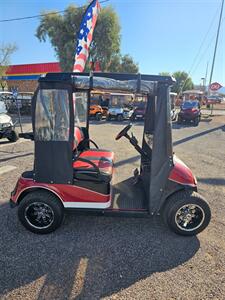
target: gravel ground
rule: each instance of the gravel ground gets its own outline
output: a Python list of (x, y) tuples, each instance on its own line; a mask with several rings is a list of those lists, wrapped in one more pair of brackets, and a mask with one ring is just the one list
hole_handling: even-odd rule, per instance
[[(0, 299), (145, 299), (225, 299), (225, 274), (224, 269), (225, 259), (225, 175), (224, 150), (225, 146), (225, 117), (204, 118), (198, 127), (173, 125), (174, 151), (193, 170), (198, 179), (199, 185), (199, 192), (208, 199), (212, 210), (212, 220), (208, 228), (196, 237), (187, 238), (176, 235), (163, 226), (160, 219), (142, 219), (77, 216), (70, 214), (66, 217), (62, 227), (52, 234), (42, 236), (33, 234), (24, 229), (17, 219), (17, 209), (10, 209), (8, 203), (9, 195), (15, 184), (17, 179), (21, 172), (32, 168), (33, 150), (33, 142), (25, 141), (20, 141), (15, 144), (8, 144), (5, 140), (0, 141), (0, 166), (13, 166), (17, 168), (0, 176), (0, 218), (1, 222), (0, 243)], [(91, 136), (101, 147), (114, 150), (116, 154), (116, 168), (114, 184), (120, 182), (131, 176), (133, 169), (139, 165), (139, 155), (125, 139), (115, 142), (114, 137), (125, 124), (109, 123), (102, 122), (91, 125)], [(141, 123), (137, 123), (133, 128), (134, 134), (141, 140), (143, 127)], [(28, 120), (24, 128), (31, 126)]]

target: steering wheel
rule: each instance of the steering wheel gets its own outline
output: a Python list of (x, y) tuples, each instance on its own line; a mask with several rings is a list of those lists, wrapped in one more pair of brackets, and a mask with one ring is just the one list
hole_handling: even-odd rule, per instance
[(128, 125), (119, 132), (116, 137), (115, 140), (119, 140), (121, 137), (125, 136), (132, 126), (132, 124), (130, 124)]

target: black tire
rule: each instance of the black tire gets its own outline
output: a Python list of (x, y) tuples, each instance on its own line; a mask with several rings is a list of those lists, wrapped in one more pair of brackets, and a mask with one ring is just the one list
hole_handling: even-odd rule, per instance
[(178, 116), (177, 120), (177, 124), (181, 124), (182, 123), (182, 119)]
[(102, 120), (102, 114), (100, 113), (98, 113), (95, 115), (95, 119), (98, 121)]
[(169, 227), (173, 231), (178, 234), (186, 236), (191, 236), (196, 235), (205, 229), (208, 225), (210, 221), (211, 217), (211, 213), (210, 208), (208, 204), (204, 198), (196, 192), (188, 191), (182, 191), (176, 193), (168, 198), (165, 206), (163, 212), (164, 221)]
[(135, 122), (136, 120), (135, 116), (133, 114), (130, 118), (131, 122)]
[[(57, 229), (61, 225), (64, 215), (64, 209), (62, 204), (58, 198), (54, 195), (48, 192), (44, 191), (35, 191), (26, 195), (22, 200), (19, 205), (18, 210), (18, 217), (21, 222), (29, 231), (40, 234), (45, 234), (50, 233)], [(34, 209), (38, 207), (39, 204), (41, 210), (48, 209), (47, 213), (49, 214), (48, 219), (49, 220), (43, 221), (43, 217), (37, 216), (37, 210)], [(46, 222), (46, 224), (41, 224), (38, 222)], [(42, 220), (37, 221), (38, 218), (41, 218)]]
[(109, 115), (107, 115), (106, 119), (107, 121), (111, 121), (111, 116)]
[(19, 138), (19, 136), (16, 130), (12, 130), (10, 136), (7, 137), (7, 139), (11, 142), (16, 142)]
[(199, 117), (196, 117), (194, 120), (194, 126), (198, 126), (199, 124), (199, 120), (200, 122)]
[(119, 114), (117, 117), (118, 122), (119, 121), (123, 121), (124, 119), (122, 114)]

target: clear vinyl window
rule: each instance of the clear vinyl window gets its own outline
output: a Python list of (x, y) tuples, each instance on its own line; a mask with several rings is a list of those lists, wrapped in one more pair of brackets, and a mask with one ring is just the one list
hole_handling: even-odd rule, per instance
[(35, 115), (35, 139), (39, 141), (69, 141), (69, 95), (67, 90), (59, 89), (44, 89), (39, 91), (37, 95)]
[(73, 99), (75, 119), (75, 126), (78, 127), (86, 127), (87, 123), (87, 101), (88, 97), (87, 96), (87, 92), (75, 92), (77, 93), (73, 93)]

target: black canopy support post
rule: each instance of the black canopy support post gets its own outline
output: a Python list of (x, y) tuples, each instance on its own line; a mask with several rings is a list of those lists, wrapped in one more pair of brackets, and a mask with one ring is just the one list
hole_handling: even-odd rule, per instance
[(94, 72), (90, 71), (89, 78), (90, 82), (89, 83), (88, 98), (87, 101), (88, 99), (87, 108), (87, 131), (89, 137), (89, 114), (90, 108), (91, 96), (91, 92), (93, 88), (93, 73)]
[(140, 93), (141, 89), (141, 75), (139, 72), (137, 75), (137, 93)]
[(18, 99), (16, 95), (16, 103), (17, 109), (19, 120), (20, 128), (22, 134), (23, 132), (22, 124), (21, 117), (20, 108), (18, 104)]
[(169, 94), (170, 88), (169, 84), (160, 84), (159, 82), (156, 103), (156, 107), (154, 127), (154, 132), (152, 154), (151, 172), (150, 181), (150, 191), (149, 189), (150, 197), (150, 213), (153, 214), (157, 213), (158, 210), (161, 205), (169, 174), (172, 169), (173, 165), (172, 140), (171, 126), (170, 107), (170, 100)]

